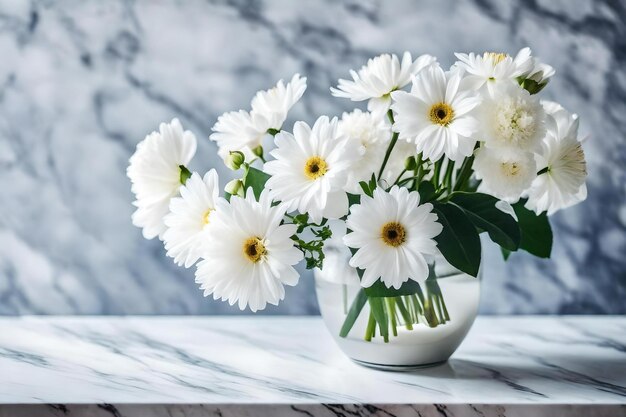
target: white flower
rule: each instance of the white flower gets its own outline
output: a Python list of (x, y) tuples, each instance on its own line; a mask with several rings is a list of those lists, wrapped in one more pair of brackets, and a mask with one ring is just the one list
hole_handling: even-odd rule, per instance
[(442, 230), (442, 225), (437, 222), (437, 215), (432, 212), (432, 203), (419, 204), (419, 193), (409, 191), (403, 187), (393, 186), (388, 193), (379, 187), (374, 191), (373, 198), (362, 195), (360, 204), (351, 206), (351, 212), (346, 221), (347, 228), (353, 231), (343, 238), (345, 245), (358, 250), (350, 260), (350, 266), (364, 270), (361, 282), (362, 287), (371, 287), (379, 278), (387, 287), (400, 288), (402, 284), (410, 279), (420, 282), (428, 278), (428, 266), (424, 255), (436, 255), (438, 251), (434, 239)]
[(338, 124), (338, 130), (339, 134), (349, 137), (361, 144), (360, 150), (362, 155), (360, 159), (350, 166), (346, 185), (344, 189), (350, 193), (359, 194), (363, 191), (359, 185), (359, 181), (369, 181), (373, 173), (377, 173), (381, 166), (391, 135), (390, 126), (381, 118), (377, 118), (368, 112), (363, 112), (357, 109), (350, 113), (344, 113)]
[(245, 199), (237, 196), (232, 196), (230, 204), (221, 199), (217, 202), (217, 208), (211, 217), (203, 250), (203, 260), (199, 262), (196, 274), (196, 281), (204, 291), (205, 296), (212, 294), (214, 299), (228, 300), (231, 306), (236, 302), (242, 311), (248, 305), (253, 312), (264, 309), (267, 303), (275, 305), (285, 297), (284, 285), (296, 285), (299, 277), (293, 266), (302, 259), (302, 253), (295, 247), (291, 237), (296, 232), (297, 226), (290, 224), (280, 225), (286, 210), (283, 205), (272, 206), (272, 202), (267, 191), (263, 191), (258, 202), (254, 199), (254, 194), (250, 188)]
[(282, 79), (271, 89), (257, 92), (251, 103), (252, 110), (251, 114), (253, 118), (257, 117), (263, 120), (258, 123), (264, 127), (266, 132), (269, 129), (280, 130), (287, 117), (287, 113), (291, 108), (302, 96), (307, 88), (306, 81), (306, 77), (302, 77), (298, 74), (295, 74), (290, 81), (285, 85)]
[(270, 153), (276, 159), (266, 163), (263, 170), (272, 176), (265, 185), (272, 191), (272, 197), (287, 204), (290, 211), (297, 210), (301, 213), (308, 213), (315, 222), (321, 221), (323, 217), (330, 219), (341, 217), (347, 213), (348, 207), (347, 195), (342, 189), (346, 183), (349, 168), (360, 158), (358, 142), (346, 136), (340, 136), (337, 127), (337, 117), (330, 121), (325, 115), (317, 119), (312, 129), (305, 122), (295, 122), (293, 135), (283, 131), (276, 135), (275, 142), (277, 148)]
[(462, 75), (461, 71), (446, 74), (440, 67), (432, 65), (421, 72), (414, 78), (411, 92), (397, 91), (392, 93), (393, 102), (392, 109), (396, 113), (393, 130), (399, 133), (400, 138), (414, 142), (417, 146), (417, 152), (423, 152), (423, 157), (432, 161), (439, 160), (444, 154), (452, 160), (456, 161), (472, 154), (476, 140), (474, 136), (478, 128), (477, 121), (474, 117), (472, 111), (481, 101), (472, 91), (461, 89), (460, 84)]
[(538, 170), (547, 170), (534, 180), (528, 193), (528, 200), (526, 207), (538, 213), (546, 211), (549, 216), (560, 209), (569, 207), (586, 199), (587, 193), (585, 181), (587, 174), (585, 156), (578, 135), (579, 120), (577, 115), (572, 115), (556, 103), (543, 103), (549, 115), (548, 132), (542, 143), (542, 150), (536, 157)]
[(178, 119), (173, 119), (170, 124), (160, 123), (159, 132), (153, 132), (137, 145), (136, 151), (130, 159), (127, 174), (132, 184), (131, 189), (136, 198), (134, 204), (137, 208), (132, 217), (133, 224), (138, 227), (143, 228), (143, 236), (147, 239), (151, 239), (157, 236), (161, 237), (166, 228), (163, 219), (169, 210), (170, 199), (178, 194), (181, 183), (181, 165), (186, 167), (196, 152), (197, 142), (193, 132), (185, 131)]
[(460, 61), (454, 65), (465, 70), (468, 74), (463, 81), (469, 88), (477, 90), (486, 85), (489, 91), (492, 92), (493, 88), (502, 83), (507, 83), (516, 82), (516, 78), (521, 75), (525, 74), (532, 69), (533, 63), (530, 48), (524, 48), (518, 52), (515, 58), (503, 53), (486, 52), (482, 55), (478, 55), (473, 53), (466, 54), (460, 53), (455, 54)]
[(180, 197), (172, 198), (169, 205), (170, 213), (165, 216), (164, 221), (167, 229), (163, 235), (167, 255), (174, 258), (174, 262), (187, 268), (194, 264), (200, 258), (200, 251), (206, 230), (216, 206), (218, 200), (219, 189), (218, 176), (216, 171), (212, 169), (202, 178), (198, 173), (194, 173), (180, 189)]
[(247, 161), (250, 161), (256, 157), (251, 150), (261, 145), (263, 139), (267, 132), (266, 122), (263, 118), (257, 117), (253, 117), (249, 112), (242, 110), (222, 114), (212, 128), (213, 132), (209, 138), (217, 143), (219, 156), (224, 160), (227, 158), (230, 152), (239, 151), (243, 153)]
[(401, 62), (396, 55), (384, 54), (371, 59), (358, 72), (350, 71), (353, 80), (340, 79), (337, 88), (331, 88), (332, 95), (336, 97), (348, 98), (354, 101), (361, 101), (368, 100), (368, 110), (372, 112), (378, 117), (382, 117), (390, 107), (391, 101), (389, 94), (393, 91), (403, 88), (411, 81), (411, 77), (430, 65), (436, 62), (436, 58), (425, 54), (420, 56), (413, 62), (410, 52), (405, 52)]
[(480, 137), (488, 147), (500, 147), (509, 148), (532, 152), (538, 150), (541, 139), (546, 135), (545, 121), (546, 117), (545, 112), (538, 98), (519, 86), (514, 84), (500, 86), (494, 90), (494, 94), (485, 98), (478, 111), (481, 130)]
[(257, 157), (252, 150), (262, 145), (262, 141), (270, 129), (280, 130), (291, 108), (302, 96), (306, 89), (306, 77), (301, 78), (299, 74), (295, 74), (286, 86), (282, 79), (271, 89), (257, 92), (251, 103), (252, 110), (248, 112), (244, 110), (223, 113), (212, 128), (211, 140), (217, 143), (219, 156), (224, 160), (228, 157), (229, 153), (235, 151), (241, 151), (249, 163)]
[(479, 192), (484, 192), (511, 203), (518, 201), (523, 192), (528, 188), (536, 176), (537, 171), (535, 161), (532, 153), (517, 150), (502, 148), (490, 148), (481, 146), (476, 152), (473, 166), (477, 179), (481, 179), (482, 181), (478, 189)]

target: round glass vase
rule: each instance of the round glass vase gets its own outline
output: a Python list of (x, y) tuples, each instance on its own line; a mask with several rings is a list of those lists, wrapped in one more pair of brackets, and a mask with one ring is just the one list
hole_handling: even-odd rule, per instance
[(411, 285), (410, 294), (388, 297), (369, 297), (360, 285), (356, 270), (348, 265), (350, 254), (346, 246), (325, 245), (326, 259), (322, 270), (316, 269), (314, 274), (317, 298), (321, 313), (326, 326), (343, 352), (358, 364), (384, 370), (404, 371), (437, 365), (447, 360), (459, 346), (469, 331), (478, 312), (480, 293), (480, 271), (478, 277), (473, 277), (454, 269), (442, 256), (431, 260), (429, 277), (424, 283)]

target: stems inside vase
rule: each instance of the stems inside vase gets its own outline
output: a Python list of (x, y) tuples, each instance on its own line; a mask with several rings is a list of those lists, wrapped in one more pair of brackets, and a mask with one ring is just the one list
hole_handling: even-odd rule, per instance
[(415, 283), (415, 292), (411, 294), (401, 295), (393, 297), (380, 297), (368, 296), (363, 288), (359, 290), (349, 310), (347, 310), (347, 292), (344, 291), (344, 312), (348, 311), (340, 333), (340, 337), (346, 337), (363, 311), (366, 304), (370, 306), (364, 340), (369, 341), (376, 337), (376, 332), (382, 337), (385, 343), (389, 342), (389, 334), (398, 337), (398, 327), (402, 326), (408, 331), (414, 330), (414, 325), (422, 324), (432, 328), (442, 325), (450, 321), (450, 316), (445, 303), (444, 297), (434, 272), (434, 267), (431, 265), (428, 279), (422, 285)]

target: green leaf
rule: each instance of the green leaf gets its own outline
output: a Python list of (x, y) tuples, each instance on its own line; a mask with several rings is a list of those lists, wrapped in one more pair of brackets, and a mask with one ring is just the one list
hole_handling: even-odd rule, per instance
[(515, 251), (519, 248), (521, 236), (519, 226), (513, 217), (497, 208), (496, 204), (499, 200), (492, 196), (481, 193), (454, 192), (450, 200), (463, 209), (468, 217), (477, 228), (487, 232), (491, 240), (510, 251)]
[(481, 245), (479, 235), (475, 227), (461, 208), (453, 204), (447, 203), (435, 203), (433, 211), (438, 215), (438, 221), (442, 224), (443, 228), (442, 232), (435, 238), (439, 249), (446, 260), (455, 268), (472, 276), (477, 276), (481, 260)]
[(410, 295), (414, 294), (418, 291), (419, 285), (416, 281), (410, 279), (403, 284), (399, 289), (389, 288), (379, 279), (373, 285), (369, 287), (364, 289), (368, 297), (393, 297), (405, 295)]
[(360, 181), (359, 184), (364, 193), (365, 194), (370, 197), (372, 197), (372, 191), (370, 188), (368, 183), (364, 181)]
[(508, 260), (512, 252), (502, 247), (500, 247), (503, 258), (506, 262)]
[(359, 204), (360, 202), (360, 195), (356, 194), (347, 193), (349, 204), (350, 207), (355, 204)]
[(536, 81), (529, 78), (526, 78), (518, 77), (518, 82), (521, 87), (525, 89), (532, 95), (539, 93), (547, 84), (547, 82), (545, 82), (541, 84)]
[(424, 181), (419, 184), (418, 191), (420, 195), (420, 204), (434, 200), (436, 197), (436, 192), (435, 188), (431, 182), (428, 181)]
[(512, 205), (518, 218), (518, 221), (521, 232), (520, 248), (536, 256), (543, 258), (550, 258), (553, 240), (553, 236), (550, 224), (547, 216), (545, 212), (539, 215), (532, 211), (524, 207), (526, 200), (520, 200), (519, 202)]
[(257, 169), (253, 167), (249, 167), (244, 179), (244, 188), (246, 191), (251, 187), (257, 200), (259, 199), (262, 192), (266, 183), (270, 176), (262, 171)]
[(192, 176), (192, 173), (183, 165), (179, 165), (180, 172), (179, 181), (182, 185), (185, 185), (186, 181)]
[(364, 291), (361, 289), (357, 294), (350, 308), (339, 333), (340, 337), (346, 337), (352, 328), (367, 301), (367, 297)]
[(377, 183), (376, 178), (374, 174), (373, 173), (370, 179), (369, 186), (370, 191), (372, 194), (373, 196), (373, 192), (377, 187)]

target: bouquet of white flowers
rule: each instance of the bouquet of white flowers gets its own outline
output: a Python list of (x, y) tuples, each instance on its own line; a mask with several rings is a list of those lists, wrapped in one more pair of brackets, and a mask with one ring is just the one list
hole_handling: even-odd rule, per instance
[[(377, 56), (331, 91), (333, 96), (368, 102), (367, 111), (357, 109), (338, 118), (319, 117), (312, 126), (299, 120), (289, 132), (283, 128), (288, 113), (306, 91), (306, 79), (297, 74), (286, 84), (281, 80), (270, 90), (257, 92), (249, 109), (221, 114), (210, 137), (226, 165), (240, 175), (226, 185), (222, 196), (216, 171), (212, 169), (202, 176), (186, 168), (196, 150), (196, 138), (175, 119), (147, 136), (137, 147), (127, 171), (136, 198), (133, 224), (141, 228), (147, 240), (159, 236), (173, 261), (188, 268), (196, 264), (196, 281), (205, 294), (256, 311), (285, 298), (284, 286), (297, 284), (299, 276), (293, 266), (304, 260), (307, 268), (323, 268), (324, 244), (332, 235), (331, 222), (344, 224), (343, 242), (351, 252), (350, 266), (357, 270), (361, 288), (345, 318), (341, 336), (347, 335), (366, 303), (371, 307), (371, 319), (366, 340), (378, 332), (387, 341), (397, 323), (425, 323), (432, 327), (445, 323), (451, 318), (434, 275), (433, 258), (442, 256), (453, 268), (476, 277), (481, 263), (481, 232), (501, 247), (505, 258), (520, 248), (540, 257), (549, 257), (553, 238), (547, 215), (586, 199), (586, 165), (578, 131), (578, 118), (555, 103), (540, 100), (539, 94), (554, 74), (553, 68), (537, 60), (526, 47), (514, 57), (500, 53), (456, 54), (458, 61), (446, 72), (433, 56), (423, 55), (413, 60), (410, 54)], [(268, 152), (261, 144), (272, 135), (274, 147)]]

